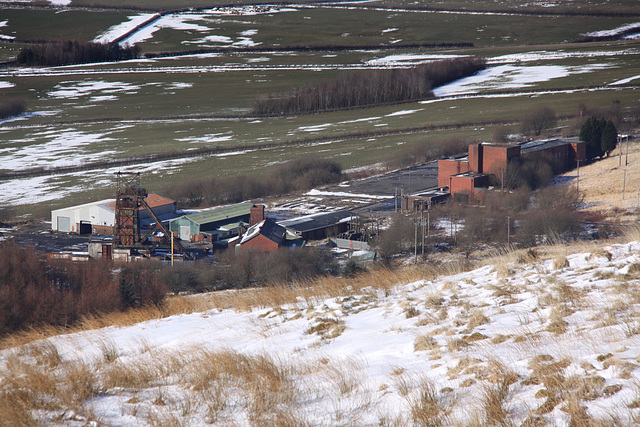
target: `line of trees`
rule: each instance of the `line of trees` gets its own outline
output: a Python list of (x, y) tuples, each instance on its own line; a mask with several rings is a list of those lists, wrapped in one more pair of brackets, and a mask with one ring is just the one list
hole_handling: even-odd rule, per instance
[(315, 85), (309, 85), (295, 89), (293, 93), (273, 94), (255, 101), (253, 109), (254, 114), (293, 114), (370, 105), (374, 105), (433, 97), (433, 88), (476, 73), (486, 67), (486, 60), (476, 57), (446, 60), (430, 63), (407, 69), (376, 70), (352, 74), (343, 74), (330, 81)]
[(274, 195), (284, 194), (295, 191), (312, 189), (319, 186), (340, 182), (343, 178), (341, 166), (332, 159), (310, 158), (293, 160), (272, 168), (266, 176), (258, 177), (249, 177), (244, 175), (226, 179), (210, 178), (191, 181), (175, 184), (164, 189), (164, 193), (178, 202), (180, 207), (196, 207), (202, 205), (216, 205), (241, 202), (245, 200)]
[(586, 142), (586, 154), (587, 160), (589, 160), (606, 155), (608, 157), (611, 152), (616, 148), (617, 142), (618, 132), (616, 127), (612, 120), (608, 120), (602, 117), (591, 116), (585, 120), (580, 129), (579, 139)]
[(33, 44), (21, 49), (16, 59), (17, 63), (21, 65), (32, 66), (53, 66), (68, 65), (86, 63), (120, 61), (139, 57), (139, 48), (135, 46), (123, 47), (117, 44), (104, 44), (86, 41), (68, 40), (60, 40), (58, 41), (51, 41), (40, 44)]
[(0, 120), (18, 116), (26, 111), (26, 105), (25, 101), (16, 99), (9, 99), (0, 101)]

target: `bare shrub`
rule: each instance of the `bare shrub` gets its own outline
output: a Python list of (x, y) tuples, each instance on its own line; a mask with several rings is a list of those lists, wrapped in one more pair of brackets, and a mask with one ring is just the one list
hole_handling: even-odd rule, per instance
[(343, 174), (340, 166), (335, 160), (313, 157), (307, 157), (290, 161), (272, 168), (264, 177), (250, 177), (242, 175), (226, 179), (213, 178), (196, 180), (192, 182), (184, 182), (167, 186), (163, 191), (170, 197), (176, 200), (180, 207), (195, 207), (205, 204), (209, 206), (241, 202), (245, 200), (268, 196), (279, 195), (301, 190), (307, 190), (318, 186), (336, 183), (343, 179)]
[(414, 234), (414, 228), (409, 218), (399, 214), (393, 217), (393, 219), (389, 228), (379, 235), (376, 245), (381, 256), (386, 257), (390, 257), (402, 253), (406, 250), (411, 247), (412, 241)]
[(492, 141), (496, 143), (505, 143), (509, 142), (509, 136), (512, 131), (507, 127), (503, 125), (493, 126), (492, 137)]
[[(25, 101), (16, 99), (8, 99), (0, 101), (0, 120), (12, 117), (18, 116), (23, 113), (26, 109), (26, 105)], [(0, 223), (4, 218), (0, 217)]]
[(79, 321), (83, 316), (99, 312), (108, 312), (122, 309), (122, 303), (120, 290), (107, 262), (76, 263), (58, 260), (48, 261), (32, 250), (8, 243), (2, 243), (0, 247), (0, 335), (23, 329), (31, 325), (49, 324), (59, 326), (67, 326)]

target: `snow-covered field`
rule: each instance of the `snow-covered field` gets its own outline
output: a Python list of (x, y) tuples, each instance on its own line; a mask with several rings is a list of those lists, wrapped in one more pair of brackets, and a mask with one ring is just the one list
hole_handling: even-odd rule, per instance
[[(311, 425), (504, 425), (584, 425), (592, 419), (619, 425), (637, 424), (640, 416), (640, 321), (640, 242), (608, 246), (546, 259), (523, 253), (472, 271), (423, 280), (398, 278), (395, 287), (371, 280), (371, 287), (335, 287), (338, 297), (299, 297), (297, 304), (270, 303), (269, 291), (255, 295), (255, 307), (247, 309), (242, 297), (224, 293), (210, 297), (237, 301), (239, 309), (224, 307), (140, 323), (127, 327), (113, 327), (61, 336), (0, 352), (0, 364), (5, 381), (3, 391), (11, 393), (11, 384), (22, 384), (23, 390), (40, 389), (36, 400), (49, 403), (31, 414), (43, 424), (85, 425), (88, 420), (114, 425), (149, 425), (168, 420), (185, 425), (269, 425), (285, 419)], [(70, 393), (82, 397), (79, 401), (62, 399)], [(54, 385), (48, 388), (25, 380)]]
[[(226, 35), (220, 35), (215, 33), (219, 28), (220, 22), (219, 17), (232, 16), (236, 17), (296, 11), (292, 8), (282, 8), (275, 6), (248, 6), (244, 7), (230, 7), (211, 9), (200, 12), (184, 12), (160, 16), (121, 41), (120, 45), (134, 45), (154, 38), (155, 33), (163, 29), (169, 29), (183, 32), (186, 35), (194, 33), (201, 33), (202, 37), (192, 40), (184, 40), (182, 44), (197, 45), (201, 47), (212, 47), (228, 45), (242, 47), (256, 46), (260, 44), (253, 41), (250, 37), (257, 34), (258, 30), (249, 28), (238, 33), (234, 39)], [(154, 17), (154, 15), (141, 14), (136, 16), (128, 17), (131, 19), (111, 28), (95, 39), (104, 42), (111, 41), (125, 34), (140, 24)], [(253, 25), (253, 22), (246, 22), (247, 25)]]
[[(90, 64), (62, 67), (7, 69), (0, 71), (0, 88), (18, 92), (33, 78), (52, 82), (50, 87), (38, 90), (37, 97), (47, 103), (40, 111), (34, 111), (1, 124), (0, 135), (4, 140), (0, 153), (0, 168), (10, 170), (71, 165), (128, 156), (125, 144), (137, 145), (142, 121), (124, 121), (112, 128), (80, 124), (67, 126), (40, 124), (31, 126), (30, 118), (48, 115), (54, 120), (72, 119), (82, 109), (99, 112), (102, 106), (108, 107), (105, 114), (115, 117), (137, 116), (138, 110), (113, 110), (118, 100), (126, 100), (129, 106), (137, 96), (163, 96), (167, 94), (187, 97), (206, 79), (217, 78), (206, 73), (257, 72), (246, 84), (257, 84), (277, 78), (262, 71), (318, 70), (389, 68), (463, 56), (455, 54), (415, 52), (395, 53), (372, 51), (345, 54), (335, 52), (343, 60), (317, 61), (317, 56), (307, 63), (309, 57), (292, 52), (262, 52), (258, 55), (240, 53), (228, 56), (219, 53), (187, 57), (128, 60), (125, 65)], [(554, 80), (561, 86), (567, 77), (579, 74), (605, 72), (626, 66), (618, 58), (636, 56), (640, 53), (636, 48), (603, 49), (599, 50), (553, 51), (537, 50), (488, 58), (489, 68), (473, 76), (436, 89), (438, 99), (425, 101), (422, 105), (483, 96), (483, 92), (526, 88), (532, 91), (499, 96), (533, 96), (548, 93), (539, 89), (540, 84)], [(147, 13), (131, 14), (122, 22), (96, 37), (96, 41), (107, 42), (122, 36), (144, 22), (150, 23), (133, 34), (125, 43), (154, 42), (154, 36), (161, 40), (162, 30), (172, 30), (180, 33), (184, 43), (196, 48), (217, 45), (254, 46), (262, 28), (254, 15), (285, 13), (302, 10), (298, 7), (249, 6), (209, 9), (162, 16)], [(374, 115), (367, 111), (349, 120), (298, 121), (278, 135), (267, 133), (256, 138), (254, 131), (247, 137), (228, 124), (197, 123), (193, 118), (194, 128), (178, 134), (172, 131), (162, 136), (182, 150), (186, 142), (193, 146), (225, 142), (231, 143), (268, 142), (284, 139), (306, 138), (324, 133), (349, 133), (366, 128), (407, 126), (402, 117), (413, 115), (417, 124), (428, 122), (429, 118), (423, 108), (409, 109), (404, 105), (386, 114)], [(102, 180), (87, 179), (85, 189), (73, 178), (59, 176), (0, 182), (0, 188), (7, 189), (0, 197), (0, 203), (35, 203), (58, 199), (64, 195), (90, 190), (95, 182), (99, 184)], [(621, 84), (638, 82), (638, 72), (629, 67), (629, 72), (600, 90), (619, 90)], [(378, 30), (383, 34), (393, 34), (403, 30), (397, 26), (385, 25)], [(159, 82), (155, 75), (175, 75), (175, 81)], [(218, 156), (249, 155), (249, 149)], [(157, 163), (157, 168), (144, 168), (159, 173), (167, 164)], [(233, 32), (225, 32), (224, 22), (233, 22)], [(180, 161), (169, 164), (171, 170), (180, 169)], [(8, 28), (8, 20), (0, 20), (0, 28)], [(333, 155), (352, 155), (355, 149)], [(135, 106), (145, 115), (147, 106)], [(632, 27), (626, 26), (611, 31), (623, 31)], [(106, 77), (117, 74), (128, 74), (124, 77)], [(563, 65), (562, 60), (570, 61), (571, 65)], [(182, 95), (180, 89), (191, 88)], [(38, 185), (38, 191), (32, 191), (33, 185)], [(22, 126), (26, 131), (15, 131)], [(178, 59), (186, 63), (175, 64)], [(135, 133), (129, 142), (128, 135)]]

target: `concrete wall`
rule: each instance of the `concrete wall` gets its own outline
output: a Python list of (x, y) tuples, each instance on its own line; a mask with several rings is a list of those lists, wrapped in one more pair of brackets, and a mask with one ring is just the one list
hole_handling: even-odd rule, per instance
[(336, 238), (331, 240), (335, 243), (338, 248), (346, 249), (361, 250), (369, 250), (371, 249), (368, 243), (366, 242), (352, 240)]

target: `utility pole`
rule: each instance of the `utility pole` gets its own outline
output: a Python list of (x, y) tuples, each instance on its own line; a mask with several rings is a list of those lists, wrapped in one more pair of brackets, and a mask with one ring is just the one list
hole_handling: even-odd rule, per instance
[(454, 243), (457, 244), (457, 218), (458, 217), (454, 216)]
[(418, 224), (416, 220), (415, 224), (415, 228), (414, 247), (414, 264), (417, 263), (417, 249), (418, 231)]
[[(423, 208), (421, 211), (421, 223), (420, 221), (421, 226), (422, 236), (421, 252), (423, 259), (424, 257), (425, 243), (425, 231), (424, 214), (424, 210)], [(424, 204), (423, 207), (424, 208)]]
[(454, 239), (453, 234), (453, 217), (450, 217), (450, 229), (451, 243), (453, 244)]
[(621, 167), (621, 163), (622, 147), (622, 137), (620, 136), (617, 137), (619, 148), (619, 167)]
[[(580, 162), (578, 159), (577, 164), (577, 173), (576, 190), (578, 194), (579, 192), (579, 172)], [(577, 196), (578, 198), (578, 195)]]
[(622, 197), (623, 201), (625, 199), (625, 195), (626, 179), (626, 173), (627, 171), (625, 167), (623, 178), (623, 184)]
[(399, 188), (395, 187), (394, 200), (394, 211), (397, 215), (397, 207), (398, 189)]
[(510, 247), (510, 218), (511, 217), (507, 216), (507, 232), (508, 244)]
[(629, 136), (627, 135), (625, 136), (626, 140), (626, 146), (625, 163), (625, 167), (628, 166), (628, 160), (629, 142)]
[(173, 269), (174, 261), (174, 234), (172, 230), (171, 233), (171, 265)]

